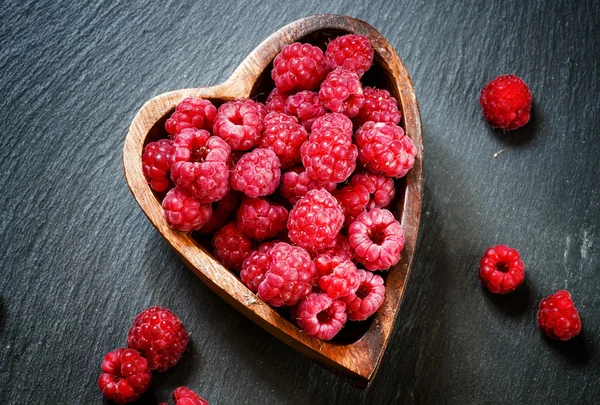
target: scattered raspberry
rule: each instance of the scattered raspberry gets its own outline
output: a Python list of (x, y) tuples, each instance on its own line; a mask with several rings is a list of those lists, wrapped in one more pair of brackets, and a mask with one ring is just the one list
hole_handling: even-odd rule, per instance
[(245, 197), (237, 213), (238, 228), (249, 237), (256, 240), (262, 240), (274, 237), (287, 227), (288, 210), (282, 206), (270, 202), (264, 199)]
[(187, 128), (191, 128), (208, 130), (212, 129), (214, 120), (217, 113), (216, 107), (208, 100), (197, 98), (186, 98), (178, 104), (175, 111), (165, 123), (166, 130), (170, 135), (175, 135)]
[(307, 131), (311, 131), (312, 125), (316, 118), (323, 116), (326, 112), (325, 108), (317, 92), (307, 90), (299, 92), (289, 97), (286, 101), (284, 108), (284, 113), (298, 117), (303, 126)]
[(340, 233), (336, 238), (335, 243), (333, 246), (328, 247), (311, 251), (311, 254), (315, 257), (322, 254), (325, 254), (332, 257), (335, 257), (346, 260), (354, 260), (354, 253), (349, 243), (348, 237)]
[(310, 130), (315, 131), (320, 131), (329, 128), (336, 127), (342, 129), (344, 133), (351, 137), (352, 137), (353, 133), (353, 123), (346, 115), (338, 113), (328, 113), (324, 115), (315, 119)]
[(318, 282), (319, 287), (332, 299), (336, 299), (350, 294), (355, 292), (359, 285), (360, 280), (358, 275), (356, 266), (349, 260), (324, 254), (318, 256), (313, 260), (319, 277)]
[(220, 137), (227, 142), (233, 151), (248, 150), (257, 145), (260, 137), (264, 129), (264, 119), (267, 113), (267, 109), (263, 104), (247, 99), (238, 99), (233, 101), (227, 102), (219, 107), (213, 127), (214, 135)]
[(268, 97), (266, 103), (266, 107), (269, 112), (275, 112), (284, 113), (284, 107), (286, 100), (290, 96), (286, 93), (281, 92), (276, 88), (271, 91)]
[(227, 221), (232, 213), (238, 209), (241, 201), (240, 193), (231, 189), (222, 199), (215, 203), (213, 203), (213, 214), (211, 218), (198, 232), (205, 234), (208, 233), (212, 233), (221, 228)]
[(390, 205), (395, 195), (395, 188), (393, 179), (381, 174), (377, 174), (367, 171), (352, 175), (350, 182), (351, 185), (361, 185), (365, 187), (370, 194), (370, 200), (366, 207), (368, 211), (373, 208), (385, 208)]
[(322, 84), (319, 91), (319, 96), (322, 101), (325, 108), (333, 112), (343, 113), (349, 117), (353, 117), (357, 115), (365, 100), (359, 77), (353, 72), (342, 69), (338, 69), (329, 73), (325, 80)]
[(236, 270), (241, 270), (244, 260), (249, 256), (252, 251), (252, 241), (239, 230), (236, 223), (230, 223), (219, 230), (215, 233), (212, 240), (212, 244), (214, 248), (214, 254), (225, 267)]
[(360, 214), (365, 211), (370, 199), (370, 195), (366, 187), (359, 185), (348, 185), (333, 193), (333, 194), (343, 209), (345, 217), (345, 225), (349, 226), (356, 218)]
[(483, 110), (483, 114), (486, 120), (495, 128), (500, 128), (504, 130), (514, 130), (523, 126), (529, 121), (532, 107), (532, 96), (530, 90), (523, 80), (516, 76), (512, 75), (501, 75), (487, 84), (481, 92), (480, 99), (480, 104)]
[(564, 341), (571, 339), (580, 333), (582, 326), (578, 312), (573, 303), (570, 293), (564, 290), (559, 290), (554, 294), (542, 300), (539, 305), (539, 310), (537, 314), (538, 322), (538, 327), (544, 331), (550, 337)]
[(167, 190), (169, 187), (168, 171), (170, 170), (172, 156), (174, 149), (172, 141), (167, 139), (161, 139), (161, 140), (147, 144), (142, 157), (142, 166), (143, 172), (148, 182), (153, 190), (160, 192)]
[(280, 162), (276, 154), (271, 149), (257, 148), (241, 157), (232, 170), (230, 178), (232, 188), (241, 191), (248, 196), (254, 198), (268, 195), (274, 192), (279, 185), (281, 173), (280, 168)]
[(208, 401), (202, 398), (196, 393), (190, 389), (186, 387), (177, 387), (172, 394), (172, 398), (176, 405), (209, 405)]
[(369, 169), (375, 172), (385, 174), (391, 177), (403, 177), (413, 167), (417, 150), (410, 138), (405, 135), (402, 128), (391, 123), (381, 123), (367, 122), (356, 132), (356, 142), (358, 146), (358, 155), (359, 161)]
[(402, 116), (399, 110), (397, 101), (387, 90), (379, 89), (374, 89), (370, 87), (364, 87), (363, 91), (365, 98), (364, 104), (360, 109), (355, 122), (360, 126), (369, 121), (378, 122), (389, 122), (397, 125), (399, 123)]
[(295, 318), (300, 328), (309, 336), (324, 340), (330, 340), (342, 329), (347, 320), (346, 309), (344, 302), (330, 298), (327, 294), (311, 293), (297, 305)]
[(343, 182), (350, 176), (356, 167), (356, 161), (358, 154), (357, 146), (352, 143), (352, 139), (345, 134), (341, 128), (327, 128), (320, 131), (313, 131), (310, 135), (308, 140), (301, 147), (302, 162), (309, 177), (320, 182)]
[(365, 320), (376, 312), (383, 303), (385, 295), (385, 291), (384, 280), (379, 275), (360, 269), (357, 270), (360, 280), (359, 286), (355, 293), (348, 295), (341, 299), (346, 303), (347, 309), (348, 319), (355, 321), (360, 321)]
[(289, 171), (284, 173), (281, 178), (280, 194), (284, 197), (293, 205), (310, 190), (322, 188), (330, 192), (335, 190), (337, 184), (334, 182), (325, 182), (323, 183), (310, 178), (303, 167), (298, 166), (293, 168)]
[(98, 386), (102, 392), (104, 397), (119, 404), (123, 404), (136, 401), (140, 395), (147, 391), (150, 385), (152, 376), (148, 366), (148, 362), (135, 349), (120, 348), (116, 350), (108, 353), (104, 358), (101, 366), (102, 372), (97, 381)]
[(163, 200), (162, 207), (164, 211), (164, 215), (167, 222), (171, 227), (183, 232), (187, 232), (199, 229), (211, 219), (212, 215), (212, 209), (210, 204), (206, 203), (201, 203), (197, 200), (189, 196), (184, 192), (176, 188), (172, 188), (167, 194)]
[(374, 57), (374, 50), (366, 36), (354, 34), (341, 36), (334, 39), (327, 45), (325, 56), (330, 69), (333, 70), (340, 68), (355, 72), (360, 78), (371, 67)]
[(364, 212), (358, 216), (356, 220), (350, 225), (348, 233), (349, 237), (349, 242), (355, 253), (355, 259), (364, 265), (367, 270), (386, 270), (397, 263), (400, 259), (404, 244), (404, 235), (400, 223), (396, 220), (391, 212), (385, 209), (375, 208), (367, 212)]
[(524, 280), (525, 274), (524, 272), (525, 268), (524, 263), (520, 260), (520, 256), (517, 250), (508, 247), (504, 245), (499, 245), (487, 249), (480, 261), (479, 277), (491, 292), (495, 293), (504, 294), (515, 290)]
[(290, 167), (301, 162), (300, 149), (302, 145), (308, 138), (308, 134), (303, 126), (299, 124), (297, 118), (281, 113), (274, 112), (267, 115), (265, 119), (265, 130), (259, 142), (260, 148), (267, 148), (273, 150), (280, 160), (282, 167)]
[(321, 49), (315, 46), (308, 44), (297, 43), (286, 45), (273, 61), (273, 68), (271, 75), (278, 90), (282, 92), (289, 92), (303, 90), (310, 90), (317, 87), (324, 78), (328, 71), (328, 67)]
[(244, 261), (240, 275), (242, 281), (252, 292), (256, 293), (260, 284), (264, 281), (265, 274), (267, 271), (270, 261), (270, 250), (278, 241), (270, 241), (262, 244), (258, 249), (253, 251)]

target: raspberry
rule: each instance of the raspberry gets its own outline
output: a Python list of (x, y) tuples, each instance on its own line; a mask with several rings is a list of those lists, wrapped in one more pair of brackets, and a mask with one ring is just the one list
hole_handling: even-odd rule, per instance
[(175, 150), (173, 154), (173, 164), (171, 168), (171, 179), (176, 186), (202, 203), (206, 203), (220, 200), (229, 190), (229, 172), (227, 166), (227, 162), (230, 157), (230, 148), (221, 138), (212, 136), (205, 130), (185, 129), (174, 140)]
[(260, 284), (264, 281), (264, 277), (270, 262), (270, 251), (273, 246), (278, 243), (278, 241), (264, 242), (258, 249), (253, 251), (244, 261), (240, 275), (242, 281), (252, 292), (256, 293)]
[(385, 209), (375, 208), (359, 215), (349, 228), (349, 242), (355, 253), (355, 259), (364, 265), (367, 270), (386, 270), (400, 261), (401, 252), (404, 246), (404, 235), (400, 223), (396, 220), (391, 212)]
[(405, 135), (402, 128), (391, 123), (381, 123), (367, 122), (356, 132), (356, 143), (358, 146), (358, 155), (359, 161), (369, 169), (375, 172), (385, 174), (391, 177), (403, 177), (413, 167), (417, 150), (410, 138)]
[(208, 100), (197, 98), (186, 98), (178, 104), (175, 111), (165, 123), (165, 127), (167, 132), (172, 135), (176, 135), (186, 128), (192, 128), (210, 130), (212, 129), (214, 120), (217, 113), (216, 107)]
[(213, 214), (211, 219), (198, 231), (202, 233), (212, 233), (221, 228), (227, 221), (230, 215), (237, 210), (241, 200), (240, 195), (237, 191), (230, 190), (222, 199), (215, 203), (214, 202)]
[(290, 96), (286, 101), (284, 108), (284, 113), (298, 117), (303, 126), (307, 131), (311, 131), (312, 125), (316, 118), (323, 116), (326, 112), (325, 108), (317, 92), (311, 91), (302, 91)]
[(284, 113), (284, 107), (286, 100), (290, 96), (286, 93), (281, 92), (276, 88), (271, 91), (268, 97), (266, 103), (266, 107), (269, 112), (277, 112)]
[(227, 102), (219, 107), (215, 120), (213, 128), (214, 135), (220, 137), (227, 142), (233, 151), (248, 150), (257, 145), (260, 137), (264, 129), (264, 119), (267, 113), (267, 109), (263, 104), (247, 99), (237, 99), (233, 101)]
[(303, 90), (310, 90), (317, 87), (329, 70), (322, 51), (320, 48), (307, 44), (296, 43), (286, 45), (273, 61), (273, 68), (271, 75), (278, 90), (282, 92), (289, 92)]
[(363, 173), (357, 173), (352, 176), (350, 182), (351, 185), (361, 185), (365, 187), (370, 194), (370, 200), (366, 208), (368, 210), (375, 208), (385, 208), (390, 205), (395, 195), (395, 188), (393, 179), (384, 175), (374, 173), (367, 171)]
[(169, 187), (169, 180), (167, 172), (170, 170), (172, 156), (174, 149), (172, 141), (167, 139), (161, 139), (161, 140), (147, 144), (142, 157), (142, 166), (143, 172), (148, 182), (153, 190), (160, 192), (167, 190)]
[(249, 256), (252, 251), (252, 241), (239, 230), (236, 223), (231, 223), (218, 230), (214, 235), (212, 241), (215, 255), (224, 266), (236, 270), (241, 270), (244, 260)]
[(142, 357), (139, 352), (133, 349), (120, 348), (107, 354), (104, 358), (101, 366), (102, 372), (97, 381), (98, 386), (105, 398), (112, 400), (118, 404), (123, 404), (136, 401), (140, 395), (147, 391), (150, 385), (152, 376), (148, 366), (147, 360)]
[(374, 50), (366, 36), (354, 34), (352, 35), (346, 35), (338, 37), (332, 40), (327, 46), (325, 57), (331, 70), (341, 68), (355, 72), (360, 78), (371, 67), (374, 57)]
[(364, 103), (356, 117), (356, 123), (360, 126), (369, 121), (378, 122), (389, 122), (397, 125), (399, 123), (402, 116), (399, 110), (397, 101), (387, 90), (379, 89), (374, 89), (370, 87), (364, 87), (363, 91), (365, 98)]
[(237, 213), (238, 224), (238, 228), (252, 239), (261, 240), (272, 238), (287, 227), (288, 210), (279, 204), (274, 204), (264, 199), (245, 197)]
[(346, 303), (347, 309), (348, 319), (355, 321), (360, 321), (365, 320), (376, 312), (383, 303), (385, 295), (385, 290), (384, 281), (382, 277), (376, 274), (360, 269), (357, 270), (360, 279), (359, 286), (355, 293), (341, 298)]
[(265, 130), (259, 142), (260, 148), (267, 148), (273, 150), (280, 160), (282, 167), (290, 167), (301, 162), (300, 149), (302, 145), (308, 138), (308, 134), (303, 126), (299, 124), (297, 118), (281, 113), (274, 112), (267, 115), (265, 119)]
[(515, 290), (524, 280), (525, 274), (524, 272), (525, 268), (524, 263), (520, 260), (520, 256), (517, 250), (508, 247), (504, 245), (500, 245), (486, 249), (484, 254), (479, 263), (480, 267), (479, 272), (479, 276), (482, 281), (492, 293), (504, 294)]
[(330, 298), (327, 294), (311, 293), (299, 303), (297, 308), (295, 318), (300, 328), (309, 336), (324, 340), (330, 340), (342, 329), (347, 320), (346, 309), (344, 302)]
[(162, 204), (165, 218), (169, 226), (181, 231), (186, 232), (199, 229), (211, 219), (212, 215), (212, 209), (210, 204), (204, 204), (189, 196), (179, 189), (175, 188), (169, 191), (163, 200)]
[(342, 69), (337, 69), (328, 74), (325, 80), (322, 84), (319, 91), (319, 96), (324, 106), (330, 111), (344, 114), (349, 117), (353, 117), (357, 115), (365, 100), (360, 80), (356, 73)]
[(344, 133), (351, 137), (352, 137), (353, 133), (353, 123), (346, 115), (338, 113), (328, 113), (324, 115), (315, 119), (310, 130), (315, 131), (320, 131), (324, 129), (329, 128), (336, 127), (342, 129)]
[(270, 149), (257, 148), (241, 157), (234, 167), (232, 171), (230, 179), (232, 188), (241, 191), (248, 196), (254, 198), (261, 196), (265, 196), (273, 193), (279, 184), (281, 174), (280, 167), (280, 162), (276, 154)]
[(321, 254), (325, 254), (331, 257), (335, 257), (348, 260), (353, 260), (354, 256), (354, 252), (350, 246), (349, 241), (347, 236), (340, 234), (336, 237), (335, 244), (332, 246), (328, 247), (311, 251), (311, 254), (315, 257)]
[(284, 197), (293, 205), (310, 190), (321, 188), (331, 192), (336, 188), (337, 184), (334, 182), (325, 182), (323, 183), (310, 178), (303, 167), (295, 167), (283, 174), (281, 178), (280, 194)]
[(355, 292), (359, 285), (360, 280), (358, 275), (356, 266), (349, 260), (338, 257), (333, 257), (326, 254), (318, 255), (313, 261), (319, 277), (318, 284), (322, 291), (327, 293), (330, 298), (335, 299), (345, 296)]
[(359, 185), (348, 185), (333, 193), (333, 194), (343, 209), (345, 217), (345, 224), (348, 226), (355, 220), (358, 215), (365, 211), (370, 199), (370, 195), (366, 187)]
[(569, 340), (580, 333), (582, 326), (578, 312), (573, 303), (570, 293), (564, 290), (559, 290), (554, 294), (542, 300), (539, 305), (539, 310), (537, 314), (538, 323), (538, 327), (544, 331), (549, 337), (564, 341)]
[(352, 139), (345, 134), (342, 129), (333, 127), (324, 129), (319, 131), (313, 131), (310, 135), (308, 140), (301, 147), (302, 162), (309, 177), (320, 182), (343, 182), (350, 176), (356, 167), (356, 161), (358, 154), (357, 146), (352, 143)]
[(328, 191), (322, 189), (308, 191), (306, 195), (299, 200), (289, 214), (287, 225), (290, 239), (298, 245), (310, 250), (326, 248), (333, 245), (337, 236), (342, 228), (344, 218), (342, 209), (335, 198)]
[(190, 389), (186, 387), (177, 387), (172, 394), (172, 398), (176, 405), (209, 405), (208, 401), (202, 398), (196, 393)]
[(512, 75), (501, 75), (487, 84), (482, 90), (479, 101), (482, 108), (485, 119), (491, 124), (493, 128), (500, 128), (504, 130), (514, 130), (523, 126), (529, 121), (532, 107), (532, 96), (530, 90), (523, 80), (516, 76)]

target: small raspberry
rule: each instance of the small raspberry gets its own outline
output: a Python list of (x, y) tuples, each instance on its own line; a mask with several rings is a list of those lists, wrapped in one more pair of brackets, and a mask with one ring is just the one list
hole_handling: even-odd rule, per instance
[(236, 223), (230, 223), (219, 230), (215, 233), (212, 240), (212, 244), (214, 248), (214, 254), (225, 267), (236, 270), (241, 270), (244, 260), (249, 256), (252, 251), (252, 241), (239, 230)]
[(257, 145), (260, 137), (264, 129), (264, 119), (267, 113), (267, 109), (263, 104), (247, 99), (235, 99), (237, 100), (227, 102), (219, 107), (215, 120), (213, 128), (214, 135), (220, 137), (227, 142), (233, 151), (248, 150)]
[(281, 92), (276, 88), (271, 91), (268, 97), (266, 103), (266, 107), (269, 112), (275, 112), (284, 113), (284, 106), (286, 101), (289, 96), (289, 94)]
[(351, 185), (361, 185), (367, 188), (367, 189), (370, 194), (370, 200), (366, 207), (368, 211), (373, 208), (385, 208), (389, 206), (395, 195), (395, 188), (393, 179), (384, 175), (374, 173), (367, 171), (352, 175), (350, 182)]
[(275, 237), (278, 233), (287, 228), (288, 210), (282, 206), (270, 202), (264, 199), (245, 197), (242, 202), (237, 214), (238, 226), (240, 230), (251, 238), (259, 241)]
[(508, 247), (504, 245), (500, 245), (486, 249), (484, 254), (479, 263), (479, 276), (482, 281), (492, 293), (504, 294), (514, 290), (524, 281), (525, 275), (524, 271), (525, 267), (524, 263), (520, 260), (520, 256), (517, 250)]
[(403, 177), (413, 167), (417, 150), (410, 138), (405, 135), (402, 128), (391, 123), (381, 123), (367, 122), (356, 132), (356, 143), (358, 146), (358, 155), (359, 161), (369, 169), (375, 172), (385, 174), (391, 177)]
[(231, 189), (222, 199), (215, 203), (213, 203), (213, 214), (211, 218), (198, 232), (205, 234), (208, 233), (212, 233), (221, 228), (222, 228), (229, 218), (231, 214), (237, 210), (241, 202), (240, 193)]
[(365, 100), (359, 77), (353, 72), (342, 69), (337, 69), (328, 74), (325, 80), (322, 84), (319, 91), (319, 96), (322, 101), (325, 108), (333, 112), (343, 113), (349, 117), (353, 117), (357, 115)]
[(172, 398), (176, 405), (209, 405), (208, 401), (202, 398), (196, 393), (190, 389), (186, 387), (182, 386), (175, 389), (172, 395)]
[(270, 260), (270, 249), (280, 241), (271, 241), (261, 244), (259, 248), (255, 250), (244, 260), (241, 272), (240, 273), (240, 277), (242, 281), (252, 292), (256, 293), (260, 284), (264, 281), (265, 272), (266, 274)]
[(482, 108), (485, 119), (495, 128), (500, 128), (504, 130), (514, 130), (523, 126), (529, 121), (532, 107), (532, 96), (530, 90), (523, 80), (516, 76), (512, 75), (501, 75), (490, 82), (482, 89), (479, 102)]
[(208, 100), (197, 98), (186, 98), (178, 104), (175, 111), (165, 123), (165, 127), (167, 132), (172, 135), (176, 135), (186, 128), (192, 128), (208, 130), (212, 129), (214, 120), (217, 114), (217, 108)]
[(276, 190), (279, 184), (281, 175), (280, 162), (276, 154), (270, 149), (257, 148), (241, 157), (232, 170), (230, 178), (232, 188), (241, 191), (248, 196), (254, 198), (271, 194)]
[(317, 92), (311, 91), (301, 91), (289, 97), (286, 101), (284, 108), (284, 113), (289, 115), (298, 117), (299, 120), (307, 131), (311, 131), (312, 123), (319, 117), (323, 116), (327, 112)]
[(370, 195), (366, 187), (359, 185), (348, 185), (339, 190), (335, 191), (333, 194), (343, 209), (345, 217), (345, 225), (349, 226), (356, 218), (360, 214), (365, 211), (370, 199)]
[(309, 177), (320, 182), (343, 182), (350, 176), (356, 167), (356, 161), (358, 154), (357, 146), (352, 143), (352, 139), (339, 128), (327, 128), (319, 131), (313, 131), (310, 135), (308, 140), (301, 147), (302, 162)]
[(286, 45), (273, 61), (273, 68), (271, 75), (278, 90), (282, 92), (289, 92), (303, 90), (310, 90), (317, 87), (329, 70), (322, 51), (320, 48), (309, 44), (296, 43)]
[(342, 209), (337, 201), (330, 193), (323, 189), (316, 189), (308, 192), (296, 204), (289, 214), (287, 225), (290, 239), (298, 245), (311, 250), (320, 249), (332, 246), (343, 225), (344, 218)]
[(295, 318), (300, 328), (309, 336), (324, 340), (331, 340), (343, 327), (347, 319), (345, 303), (339, 300), (330, 298), (327, 294), (321, 293), (311, 293), (297, 305)]
[(350, 226), (348, 232), (350, 244), (355, 253), (355, 259), (364, 265), (367, 270), (386, 270), (397, 263), (400, 259), (404, 244), (404, 235), (400, 223), (396, 220), (391, 212), (385, 209), (375, 208), (367, 212), (361, 213)]
[(364, 104), (360, 109), (355, 122), (360, 126), (369, 121), (378, 122), (389, 122), (397, 125), (400, 121), (402, 116), (399, 110), (397, 101), (387, 90), (379, 89), (374, 89), (370, 87), (364, 87), (363, 91), (365, 98)]
[(355, 72), (360, 78), (371, 67), (374, 57), (374, 51), (368, 38), (363, 35), (354, 34), (341, 36), (334, 39), (327, 45), (325, 56), (330, 69), (333, 70), (341, 68)]
[(334, 190), (337, 186), (336, 182), (320, 182), (310, 178), (303, 167), (297, 166), (286, 172), (281, 177), (281, 181), (280, 194), (284, 197), (293, 205), (310, 190), (322, 188), (330, 192)]
[(340, 233), (336, 238), (335, 243), (333, 246), (328, 247), (311, 251), (312, 256), (315, 257), (322, 254), (325, 254), (331, 257), (336, 257), (345, 260), (354, 260), (354, 253), (349, 243), (348, 237)]
[(118, 404), (123, 404), (136, 401), (150, 387), (152, 374), (149, 369), (147, 360), (142, 357), (139, 352), (133, 349), (119, 348), (107, 354), (104, 358), (101, 366), (102, 372), (97, 381), (98, 386), (105, 398), (112, 400)]
[(164, 211), (164, 215), (168, 225), (182, 232), (187, 232), (199, 229), (211, 219), (212, 215), (212, 209), (210, 204), (206, 203), (204, 204), (193, 198), (177, 188), (173, 188), (167, 194), (163, 200), (162, 207)]
[(346, 303), (347, 309), (348, 319), (355, 321), (360, 321), (365, 320), (376, 312), (383, 303), (385, 295), (385, 290), (384, 281), (382, 277), (376, 274), (360, 269), (357, 270), (360, 279), (359, 286), (355, 293), (341, 298)]
[(143, 172), (148, 182), (153, 190), (160, 192), (167, 190), (170, 187), (168, 173), (172, 163), (172, 155), (174, 151), (174, 147), (172, 141), (167, 139), (161, 139), (161, 140), (147, 144), (142, 157), (142, 166)]
[(324, 254), (318, 256), (313, 260), (319, 277), (318, 284), (322, 291), (327, 293), (328, 296), (335, 299), (354, 293), (358, 287), (360, 281), (356, 267), (352, 261), (344, 259), (340, 257), (331, 256)]
[(281, 113), (274, 112), (267, 115), (265, 119), (265, 130), (259, 142), (260, 148), (267, 148), (273, 150), (278, 157), (283, 168), (290, 167), (301, 162), (301, 158), (300, 149), (302, 145), (308, 138), (308, 134), (303, 126), (299, 124), (297, 118)]
[(563, 341), (569, 340), (580, 333), (582, 326), (578, 312), (573, 303), (570, 293), (564, 290), (559, 290), (554, 294), (542, 300), (539, 305), (539, 310), (537, 314), (538, 323), (538, 327), (544, 331), (549, 337)]
[(351, 120), (345, 115), (340, 113), (328, 113), (324, 115), (315, 119), (310, 130), (315, 131), (320, 131), (329, 128), (336, 127), (342, 129), (344, 133), (348, 135), (351, 138), (353, 134), (353, 124)]

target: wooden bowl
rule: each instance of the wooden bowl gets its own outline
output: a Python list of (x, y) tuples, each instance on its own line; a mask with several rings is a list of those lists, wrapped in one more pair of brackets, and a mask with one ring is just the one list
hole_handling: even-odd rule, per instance
[[(217, 86), (178, 90), (162, 94), (146, 102), (135, 116), (125, 140), (123, 161), (126, 179), (133, 195), (148, 218), (194, 273), (210, 288), (238, 310), (280, 340), (328, 368), (343, 375), (356, 385), (367, 388), (375, 375), (389, 340), (402, 299), (415, 251), (421, 211), (423, 175), (422, 134), (420, 116), (413, 86), (404, 66), (392, 47), (380, 33), (363, 21), (339, 15), (316, 15), (298, 20), (284, 27), (267, 38), (246, 58), (227, 81)], [(216, 105), (238, 98), (254, 98), (263, 101), (274, 86), (270, 76), (272, 61), (285, 45), (298, 41), (325, 47), (326, 43), (334, 37), (350, 33), (363, 34), (370, 40), (375, 51), (374, 66), (363, 76), (363, 83), (388, 90), (399, 102), (403, 117), (401, 124), (418, 150), (414, 166), (406, 177), (396, 182), (397, 195), (391, 210), (400, 220), (405, 233), (405, 245), (401, 261), (386, 274), (386, 296), (383, 304), (370, 323), (364, 322), (360, 334), (342, 341), (327, 342), (309, 337), (274, 309), (263, 302), (242, 283), (236, 275), (222, 265), (191, 235), (170, 229), (164, 219), (159, 197), (150, 189), (143, 175), (141, 158), (145, 144), (156, 139), (165, 138), (164, 122), (181, 100), (187, 97), (210, 98)]]

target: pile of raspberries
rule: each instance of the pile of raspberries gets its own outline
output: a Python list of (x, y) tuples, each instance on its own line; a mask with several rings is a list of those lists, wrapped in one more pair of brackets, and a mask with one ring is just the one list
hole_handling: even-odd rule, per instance
[(183, 232), (197, 231), (202, 234), (211, 234), (215, 257), (225, 266), (239, 273), (242, 282), (263, 301), (275, 307), (290, 307), (293, 320), (307, 335), (326, 340), (332, 339), (348, 321), (362, 321), (374, 314), (383, 303), (385, 292), (384, 279), (375, 271), (385, 271), (399, 262), (404, 245), (404, 235), (400, 223), (387, 208), (395, 196), (395, 180), (406, 175), (413, 165), (418, 150), (399, 124), (402, 117), (396, 99), (386, 90), (363, 86), (360, 79), (373, 63), (374, 49), (364, 35), (344, 35), (330, 41), (325, 51), (308, 43), (295, 43), (285, 46), (274, 60), (271, 75), (275, 85), (265, 104), (249, 99), (236, 99), (216, 107), (209, 100), (194, 98), (182, 99), (164, 126), (170, 137), (146, 145), (143, 155), (143, 170), (151, 188), (161, 196), (166, 222), (173, 228)]

